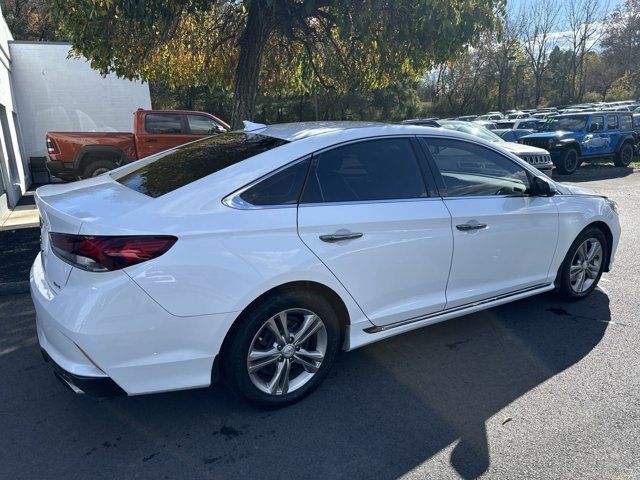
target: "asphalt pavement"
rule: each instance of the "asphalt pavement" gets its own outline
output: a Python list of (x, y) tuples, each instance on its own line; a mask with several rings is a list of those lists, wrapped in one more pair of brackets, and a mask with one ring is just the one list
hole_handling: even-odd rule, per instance
[(222, 384), (209, 389), (137, 397), (101, 399), (71, 393), (54, 378), (50, 366), (42, 362), (35, 334), (33, 306), (27, 294), (0, 297), (0, 479), (284, 479), (367, 478), (639, 479), (640, 472), (640, 172), (606, 166), (583, 169), (567, 180), (598, 190), (619, 202), (623, 236), (613, 271), (604, 275), (599, 289), (583, 302), (566, 303), (546, 294), (411, 332), (340, 356), (328, 380), (303, 402), (280, 410), (258, 409), (233, 396)]

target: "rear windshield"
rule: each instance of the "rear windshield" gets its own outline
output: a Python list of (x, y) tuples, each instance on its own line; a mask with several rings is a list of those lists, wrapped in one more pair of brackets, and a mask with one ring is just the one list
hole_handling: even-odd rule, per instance
[(247, 132), (229, 132), (204, 139), (198, 142), (187, 145), (160, 155), (153, 161), (144, 165), (136, 170), (116, 179), (120, 183), (132, 189), (152, 197), (158, 197), (249, 158), (287, 143), (287, 141), (280, 139)]

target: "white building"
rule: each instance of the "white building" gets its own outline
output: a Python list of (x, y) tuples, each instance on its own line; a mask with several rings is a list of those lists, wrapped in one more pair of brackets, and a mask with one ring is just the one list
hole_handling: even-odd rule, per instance
[(46, 131), (131, 131), (133, 126), (133, 112), (139, 108), (150, 109), (151, 105), (149, 89), (147, 84), (120, 79), (113, 75), (102, 76), (90, 67), (86, 59), (67, 58), (71, 47), (67, 43), (14, 41), (0, 11), (0, 126), (2, 133), (0, 140), (0, 217), (19, 200), (22, 194), (32, 183), (29, 165), (32, 158), (46, 157), (45, 135)]

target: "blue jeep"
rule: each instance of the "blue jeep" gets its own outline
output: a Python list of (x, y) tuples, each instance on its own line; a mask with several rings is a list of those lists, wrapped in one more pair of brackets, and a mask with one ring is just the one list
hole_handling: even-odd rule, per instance
[(585, 112), (560, 115), (552, 119), (547, 125), (545, 131), (521, 137), (518, 142), (548, 150), (551, 154), (553, 162), (559, 174), (572, 174), (578, 167), (584, 159), (600, 157), (612, 157), (616, 166), (628, 166), (633, 158), (636, 139), (634, 132), (632, 114), (627, 112)]

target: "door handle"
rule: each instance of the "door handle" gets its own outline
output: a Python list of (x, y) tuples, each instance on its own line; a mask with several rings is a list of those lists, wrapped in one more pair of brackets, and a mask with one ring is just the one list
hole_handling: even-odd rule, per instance
[(487, 224), (479, 223), (468, 223), (464, 224), (456, 225), (456, 228), (461, 231), (469, 231), (483, 229), (487, 227)]
[(157, 139), (151, 138), (147, 138), (143, 139), (143, 143), (144, 142), (148, 143), (157, 142)]
[(363, 233), (357, 232), (350, 232), (338, 233), (333, 234), (322, 235), (318, 238), (323, 241), (329, 243), (334, 243), (339, 241), (346, 240), (361, 238), (363, 235)]

